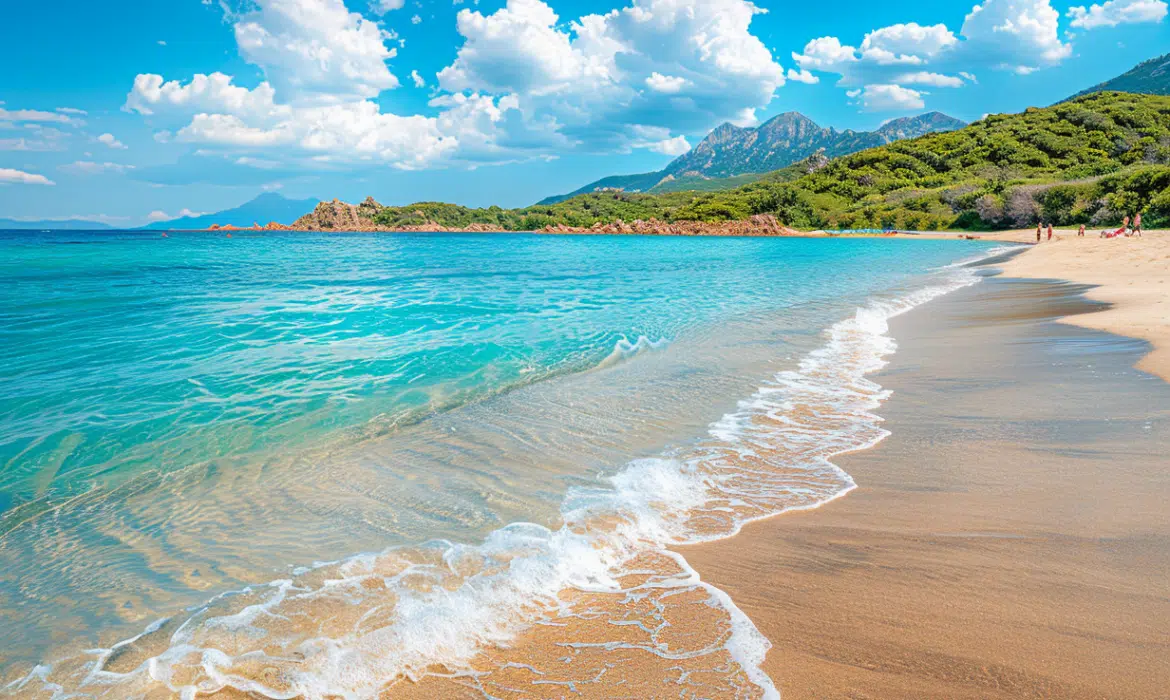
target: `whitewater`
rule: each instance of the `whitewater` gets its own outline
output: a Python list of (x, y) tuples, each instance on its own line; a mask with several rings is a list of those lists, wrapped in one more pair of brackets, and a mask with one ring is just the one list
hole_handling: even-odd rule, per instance
[[(207, 602), (150, 624), (142, 633), (110, 646), (45, 661), (2, 687), (2, 697), (234, 697), (233, 692), (268, 698), (380, 698), (432, 687), (442, 696), (507, 697), (521, 686), (526, 694), (556, 696), (565, 691), (603, 696), (611, 689), (672, 678), (682, 694), (779, 698), (775, 685), (760, 668), (770, 645), (726, 594), (704, 582), (685, 560), (685, 545), (732, 537), (748, 522), (821, 506), (856, 489), (853, 479), (830, 460), (836, 456), (873, 447), (888, 435), (875, 412), (890, 394), (869, 378), (897, 348), (888, 332), (890, 319), (955, 290), (977, 283), (979, 274), (967, 262), (935, 268), (915, 289), (874, 298), (824, 331), (822, 344), (801, 357), (794, 368), (778, 372), (709, 428), (705, 437), (570, 487), (560, 503), (556, 526), (516, 522), (497, 528), (476, 544), (440, 539), (293, 569), (288, 577), (218, 595)], [(663, 349), (670, 343), (640, 334), (634, 342), (623, 336), (595, 366), (602, 369)]]

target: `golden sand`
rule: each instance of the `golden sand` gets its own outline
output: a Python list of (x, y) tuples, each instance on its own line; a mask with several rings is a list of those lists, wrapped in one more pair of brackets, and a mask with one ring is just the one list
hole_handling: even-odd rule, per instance
[[(1092, 307), (1074, 302), (1077, 290), (1055, 283), (994, 280), (896, 320), (892, 332), (902, 346), (889, 368), (875, 379), (896, 393), (880, 411), (893, 435), (876, 449), (836, 460), (861, 485), (852, 495), (817, 510), (756, 523), (732, 540), (682, 550), (706, 581), (728, 592), (774, 646), (764, 666), (787, 700), (816, 698), (1165, 698), (1170, 691), (1170, 519), (1164, 504), (1170, 500), (1170, 386), (1128, 367), (1143, 351), (1136, 343), (1048, 322)], [(1066, 240), (1033, 249), (1010, 267), (1042, 276), (1124, 280), (1164, 263), (1165, 237), (1142, 240)], [(1158, 306), (1153, 294), (1119, 290), (1116, 284), (1092, 290), (1095, 297), (1119, 302), (1118, 311), (1073, 316), (1069, 322), (1092, 327), (1100, 318), (1119, 324), (1130, 298)], [(1136, 290), (1160, 284), (1146, 279)]]
[(1068, 321), (1081, 326), (1150, 341), (1153, 350), (1137, 366), (1170, 382), (1170, 232), (1151, 232), (1140, 238), (1101, 239), (1090, 234), (1081, 239), (1074, 231), (1060, 231), (1053, 242), (1038, 245), (1006, 266), (1005, 274), (1016, 277), (1062, 279), (1095, 286), (1088, 294), (1089, 298), (1110, 303), (1112, 308), (1096, 313), (1076, 316)]

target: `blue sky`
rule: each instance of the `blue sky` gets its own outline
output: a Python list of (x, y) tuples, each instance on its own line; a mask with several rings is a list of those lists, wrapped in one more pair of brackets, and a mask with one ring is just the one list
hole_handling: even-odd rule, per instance
[(1170, 44), (1165, 0), (1108, 0), (1097, 4), (1056, 0), (910, 0), (898, 3), (695, 0), (119, 0), (113, 3), (14, 0), (5, 4), (0, 41), (0, 218), (92, 218), (123, 226), (235, 206), (263, 192), (356, 201), (370, 194), (388, 205), (427, 200), (518, 206), (578, 187), (603, 175), (655, 171), (725, 120), (748, 126), (795, 109), (828, 127), (870, 129), (891, 118), (936, 109), (971, 122), (987, 114), (1047, 105), (1166, 51)]

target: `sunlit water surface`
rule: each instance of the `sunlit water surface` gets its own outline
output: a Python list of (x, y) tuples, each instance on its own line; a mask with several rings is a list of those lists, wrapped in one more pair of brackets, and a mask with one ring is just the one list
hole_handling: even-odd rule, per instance
[[(434, 235), (192, 234), (0, 232), (0, 579), (0, 666), (28, 692), (30, 665), (114, 645), (168, 615), (177, 620), (218, 594), (280, 579), (296, 580), (291, 590), (314, 590), (314, 562), (343, 561), (338, 579), (353, 579), (355, 566), (394, 569), (394, 600), (348, 602), (367, 619), (373, 609), (400, 606), (405, 590), (431, 594), (402, 578), (406, 564), (351, 557), (365, 551), (461, 552), (495, 540), (499, 550), (474, 549), (478, 565), (442, 586), (455, 591), (470, 575), (486, 581), (540, 546), (542, 562), (564, 559), (563, 546), (616, 553), (587, 575), (623, 581), (630, 561), (662, 556), (626, 541), (676, 541), (727, 534), (746, 519), (819, 502), (852, 488), (847, 476), (819, 463), (822, 458), (881, 436), (868, 413), (881, 388), (858, 384), (892, 346), (884, 337), (884, 317), (974, 279), (952, 263), (986, 254), (988, 246), (964, 241), (913, 241)], [(398, 629), (377, 654), (412, 644), (401, 611), (377, 630)], [(535, 612), (473, 597), (483, 614), (520, 619)], [(306, 654), (303, 630), (263, 631)], [(456, 666), (486, 642), (476, 637), (458, 650), (439, 650)], [(575, 572), (550, 590), (525, 593), (555, 599), (564, 588), (584, 589)], [(510, 523), (533, 523), (542, 533), (517, 546)], [(76, 685), (101, 659), (59, 673)], [(576, 544), (547, 539), (559, 530), (592, 537)], [(312, 688), (336, 691), (327, 671), (315, 671)], [(153, 655), (188, 639), (170, 629)], [(623, 488), (642, 494), (646, 502), (614, 504)], [(399, 674), (411, 659), (362, 673)], [(636, 521), (636, 536), (612, 524)], [(668, 518), (656, 499), (676, 502)], [(759, 690), (750, 673), (736, 682)]]

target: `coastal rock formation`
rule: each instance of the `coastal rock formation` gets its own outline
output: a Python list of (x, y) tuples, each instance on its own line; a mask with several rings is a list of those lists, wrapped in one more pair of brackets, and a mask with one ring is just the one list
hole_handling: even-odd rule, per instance
[(351, 205), (336, 199), (329, 202), (320, 202), (311, 213), (301, 217), (294, 222), (291, 229), (301, 231), (323, 231), (368, 232), (387, 230), (374, 223), (371, 218), (362, 214), (372, 210), (369, 203), (374, 201), (370, 198), (360, 206)]
[[(504, 232), (502, 227), (487, 224), (473, 223), (463, 227), (455, 228), (444, 226), (432, 220), (423, 219), (418, 225), (388, 227), (375, 223), (373, 217), (384, 207), (371, 197), (369, 197), (359, 205), (352, 205), (335, 199), (329, 202), (322, 202), (317, 205), (313, 212), (301, 217), (290, 227), (285, 227), (278, 230), (342, 232)], [(424, 216), (422, 212), (418, 212), (420, 219)]]
[(795, 236), (804, 234), (780, 223), (776, 217), (769, 215), (756, 215), (747, 220), (718, 222), (713, 223), (690, 221), (683, 221), (672, 223), (663, 222), (653, 218), (647, 221), (639, 220), (629, 223), (619, 220), (606, 224), (600, 222), (588, 228), (577, 228), (560, 225), (544, 227), (539, 233), (560, 234), (582, 234), (670, 235), (677, 236)]
[[(541, 229), (536, 233), (557, 234), (605, 234), (695, 236), (790, 236), (803, 234), (782, 224), (776, 217), (769, 215), (756, 215), (747, 220), (710, 223), (693, 221), (665, 222), (654, 218), (629, 222), (618, 219), (608, 223), (599, 222), (588, 228), (553, 225)], [(450, 232), (501, 233), (507, 230), (496, 224), (472, 223), (459, 227), (446, 226), (425, 218), (421, 211), (417, 213), (421, 223), (404, 226), (390, 227), (375, 223), (372, 217), (383, 208), (370, 197), (361, 204), (353, 205), (336, 200), (319, 203), (311, 213), (301, 217), (291, 227), (273, 223), (268, 225), (266, 230), (282, 230), (328, 232)]]

